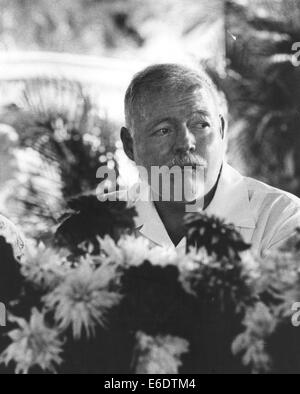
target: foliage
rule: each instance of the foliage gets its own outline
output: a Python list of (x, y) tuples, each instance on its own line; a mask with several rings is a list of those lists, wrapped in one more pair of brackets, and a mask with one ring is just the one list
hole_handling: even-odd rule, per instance
[[(19, 49), (91, 54), (100, 56), (129, 54), (134, 57), (141, 49), (150, 47), (154, 40), (158, 44), (161, 37), (166, 38), (176, 37), (177, 41), (184, 43), (186, 39), (198, 26), (203, 25), (206, 30), (222, 12), (222, 0), (196, 2), (192, 0), (165, 0), (158, 2), (146, 0), (57, 0), (50, 2), (43, 0), (0, 0), (0, 8), (5, 11), (0, 15), (0, 35), (1, 47), (6, 50)], [(196, 49), (200, 45), (197, 39)]]
[(300, 68), (295, 66), (293, 57), (296, 53), (291, 50), (294, 43), (300, 42), (300, 6), (298, 1), (290, 0), (281, 0), (271, 1), (265, 0), (242, 2), (233, 0), (226, 3), (226, 16), (228, 29), (227, 34), (227, 77), (221, 83), (227, 94), (231, 123), (229, 136), (230, 140), (229, 156), (232, 163), (239, 167), (247, 174), (294, 193), (300, 195), (299, 175), (300, 165), (298, 152), (299, 144), (299, 127), (300, 123), (299, 108), (299, 102), (300, 92), (299, 88)]
[(65, 217), (57, 230), (55, 236), (56, 244), (60, 246), (68, 246), (75, 254), (80, 252), (80, 245), (84, 243), (90, 243), (94, 248), (95, 252), (99, 252), (98, 247), (98, 237), (102, 237), (107, 234), (117, 240), (121, 233), (128, 230), (134, 231), (134, 217), (137, 214), (133, 208), (125, 210), (126, 202), (113, 202), (108, 201), (101, 204), (95, 195), (84, 195), (75, 199), (69, 201), (69, 207), (70, 211), (64, 215)]
[(133, 31), (129, 30), (130, 23), (124, 14), (123, 25), (120, 20), (123, 8), (122, 1), (116, 0), (107, 2), (106, 0), (100, 1), (87, 0), (65, 1), (58, 0), (50, 3), (44, 0), (14, 0), (10, 1), (1, 0), (0, 7), (5, 11), (2, 15), (1, 22), (3, 30), (1, 40), (6, 45), (35, 50), (37, 49), (74, 52), (87, 52), (101, 54), (107, 48), (114, 48), (127, 30), (129, 41), (122, 44), (138, 45), (140, 37)]
[(107, 119), (100, 116), (100, 111), (95, 102), (94, 94), (79, 83), (67, 80), (41, 79), (34, 79), (23, 82), (22, 92), (16, 105), (8, 107), (2, 114), (2, 119), (14, 128), (18, 136), (18, 140), (14, 147), (19, 163), (19, 170), (14, 183), (10, 185), (10, 193), (6, 198), (8, 204), (10, 216), (17, 218), (18, 222), (30, 236), (39, 236), (52, 230), (57, 224), (62, 214), (66, 209), (68, 200), (83, 193), (93, 193), (101, 180), (96, 178), (97, 170), (102, 166), (107, 166), (115, 169), (118, 175), (117, 165), (114, 155), (116, 148), (116, 128)]

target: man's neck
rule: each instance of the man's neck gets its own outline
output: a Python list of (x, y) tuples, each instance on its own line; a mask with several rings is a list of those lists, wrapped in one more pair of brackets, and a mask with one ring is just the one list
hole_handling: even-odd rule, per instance
[[(171, 240), (176, 247), (185, 235), (184, 218), (187, 212), (186, 205), (195, 205), (195, 202), (189, 203), (183, 202), (167, 201), (154, 201), (155, 207), (165, 227)], [(216, 192), (220, 177), (222, 169), (221, 170), (218, 178), (213, 188), (206, 194), (202, 203), (203, 209), (204, 210), (208, 207), (213, 199)]]

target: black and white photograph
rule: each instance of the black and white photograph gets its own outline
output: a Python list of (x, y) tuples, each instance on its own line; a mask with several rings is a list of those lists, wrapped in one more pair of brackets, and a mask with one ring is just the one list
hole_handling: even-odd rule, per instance
[(159, 390), (196, 391), (202, 388), (201, 375), (255, 375), (300, 374), (300, 0), (0, 0), (0, 374), (67, 375), (100, 375), (100, 390), (148, 391)]

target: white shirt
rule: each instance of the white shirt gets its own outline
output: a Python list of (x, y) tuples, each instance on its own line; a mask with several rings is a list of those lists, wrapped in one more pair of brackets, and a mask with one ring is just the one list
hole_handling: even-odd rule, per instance
[[(300, 226), (300, 199), (291, 194), (272, 187), (251, 178), (245, 177), (226, 163), (224, 163), (223, 168), (215, 195), (212, 201), (205, 211), (208, 215), (215, 215), (234, 225), (241, 234), (246, 242), (252, 244), (252, 250), (255, 254), (262, 255), (266, 251), (279, 246), (290, 237), (295, 234), (296, 228)], [(137, 200), (132, 201), (130, 205), (134, 205), (138, 214), (135, 221), (138, 232), (158, 246), (175, 247), (169, 236), (155, 208), (153, 202), (148, 202)], [(185, 248), (186, 242), (185, 238), (177, 245), (176, 249)]]

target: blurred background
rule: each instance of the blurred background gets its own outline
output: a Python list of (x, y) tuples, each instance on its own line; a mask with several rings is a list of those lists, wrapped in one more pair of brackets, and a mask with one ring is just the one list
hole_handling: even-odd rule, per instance
[(119, 129), (123, 122), (123, 99), (126, 88), (135, 72), (150, 64), (158, 62), (178, 62), (194, 65), (204, 64), (221, 91), (228, 114), (229, 125), (228, 140), (228, 160), (246, 175), (252, 176), (300, 196), (300, 159), (298, 154), (300, 117), (300, 68), (296, 66), (293, 44), (300, 41), (300, 0), (161, 0), (157, 2), (147, 0), (0, 0), (0, 211), (21, 227), (27, 236), (42, 239), (54, 231), (67, 206), (68, 199), (84, 194), (94, 193), (99, 182), (95, 173), (101, 164), (118, 170), (120, 188), (130, 184), (136, 176), (133, 166), (125, 159), (119, 139)]

